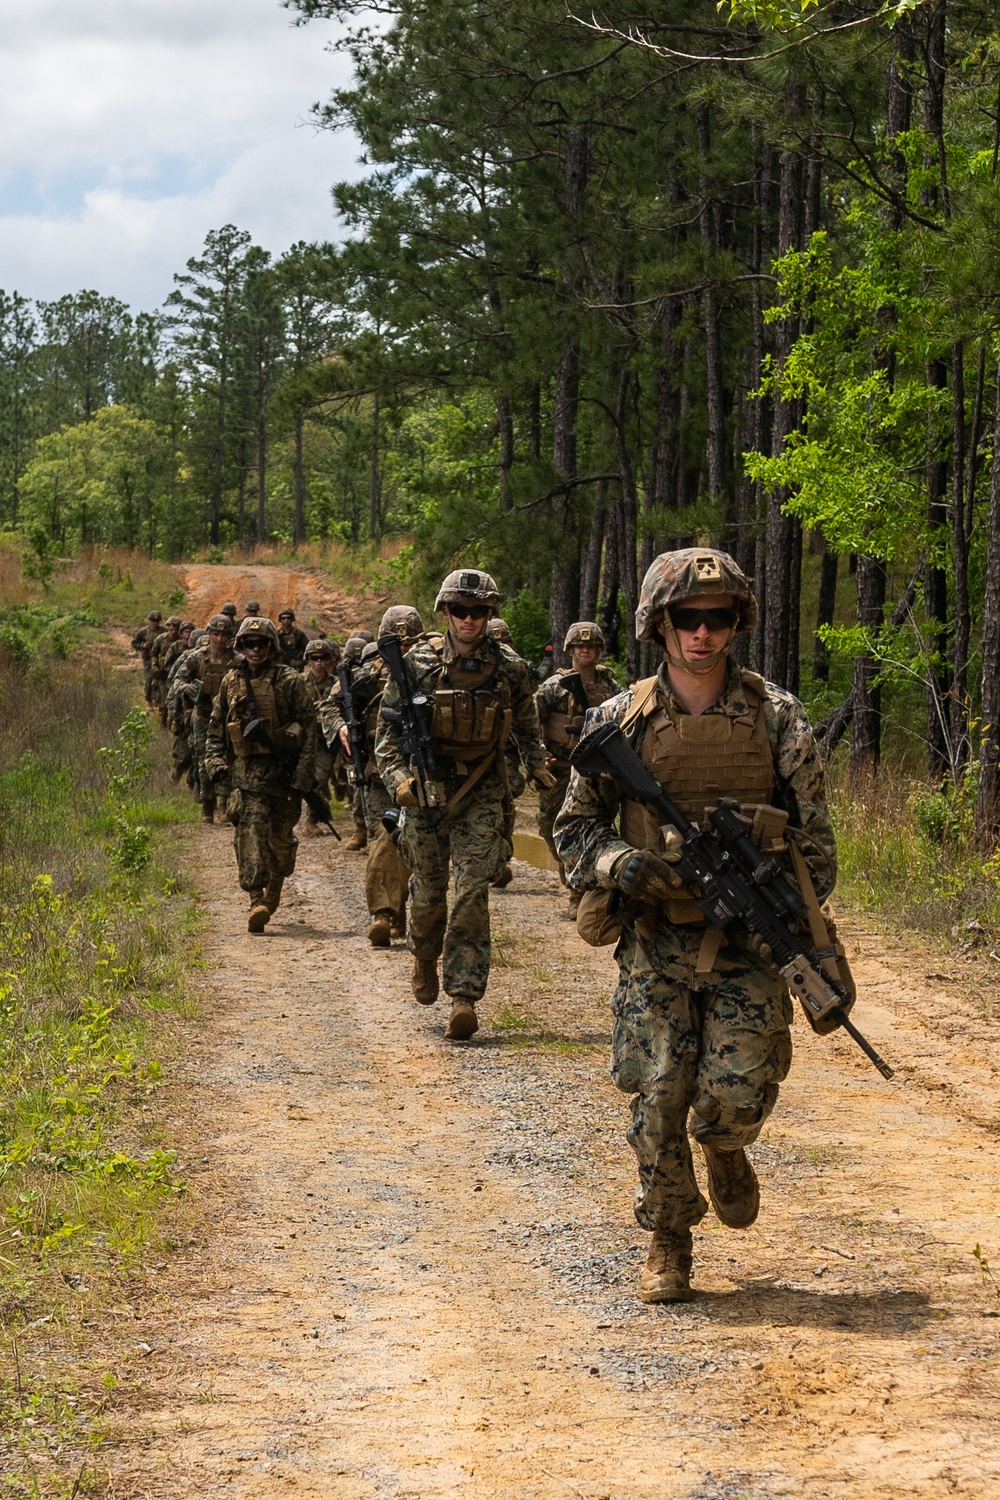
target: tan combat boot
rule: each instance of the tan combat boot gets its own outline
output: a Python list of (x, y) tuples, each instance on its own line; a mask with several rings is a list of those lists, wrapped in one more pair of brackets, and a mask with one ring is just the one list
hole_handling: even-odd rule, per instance
[(368, 932), (368, 939), (372, 946), (378, 948), (389, 948), (391, 940), (391, 911), (384, 910), (373, 913), (373, 919)]
[(424, 959), (417, 957), (414, 961), (414, 966), (411, 981), (412, 992), (419, 1003), (426, 1005), (432, 1004), (438, 999), (439, 985), (436, 960)]
[(214, 823), (215, 809), (215, 800), (205, 798), (201, 804), (201, 823), (210, 825)]
[(259, 890), (250, 892), (250, 904), (251, 908), (248, 920), (248, 932), (256, 934), (262, 933), (271, 915), (270, 909), (265, 903), (265, 893)]
[(444, 1035), (446, 1039), (466, 1041), (478, 1030), (478, 1020), (473, 1003), (465, 999), (453, 999), (448, 1025)]
[(639, 1293), (640, 1299), (648, 1303), (691, 1301), (693, 1294), (690, 1284), (692, 1257), (692, 1236), (690, 1230), (678, 1231), (656, 1230), (653, 1234), (640, 1282)]
[(346, 850), (357, 852), (364, 850), (367, 846), (367, 835), (365, 831), (357, 829), (352, 837), (346, 842), (344, 846)]
[(280, 903), (284, 881), (284, 877), (278, 875), (269, 881), (263, 897), (263, 903), (268, 909), (271, 916), (275, 913)]
[(490, 884), (496, 889), (504, 889), (512, 883), (514, 877), (514, 873), (508, 861), (497, 876)]
[(720, 1221), (728, 1227), (739, 1229), (749, 1227), (757, 1219), (760, 1203), (759, 1183), (743, 1148), (728, 1152), (703, 1144), (702, 1149), (707, 1164), (709, 1193), (712, 1205)]
[(571, 920), (575, 921), (577, 916), (582, 897), (582, 893), (571, 889), (569, 896), (568, 913)]
[(405, 939), (407, 930), (406, 910), (405, 905), (401, 911), (392, 915), (390, 922), (390, 933), (392, 939)]

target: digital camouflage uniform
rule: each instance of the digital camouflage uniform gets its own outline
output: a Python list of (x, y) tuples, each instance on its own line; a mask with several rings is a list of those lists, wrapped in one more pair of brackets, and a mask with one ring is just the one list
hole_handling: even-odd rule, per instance
[[(564, 679), (573, 668), (561, 670), (549, 677), (537, 690), (535, 700), (541, 733), (549, 756), (547, 768), (557, 780), (553, 789), (540, 791), (536, 821), (540, 832), (554, 858), (559, 859), (553, 836), (553, 823), (561, 807), (570, 779), (569, 755), (578, 743), (584, 720), (582, 707), (574, 696), (564, 685)], [(584, 685), (589, 707), (596, 707), (619, 692), (618, 682), (609, 668), (597, 664), (593, 683)], [(560, 878), (565, 885), (565, 872), (560, 860), (559, 868)]]
[(167, 726), (172, 736), (171, 757), (173, 764), (172, 780), (177, 781), (192, 764), (192, 755), (188, 737), (189, 717), (184, 711), (179, 709), (172, 691), (174, 678), (180, 662), (190, 649), (190, 634), (194, 627), (192, 623), (186, 621), (177, 640), (170, 645), (163, 658), (166, 675), (166, 687), (165, 704)]
[[(321, 712), (322, 704), (336, 685), (336, 677), (329, 676), (318, 682), (306, 665), (301, 675), (314, 710), (316, 729), (316, 744), (313, 789), (329, 800), (331, 790), (330, 785), (334, 757), (321, 732)], [(317, 827), (313, 814), (307, 813), (307, 826), (313, 830)]]
[(173, 615), (166, 622), (166, 628), (154, 637), (150, 651), (151, 704), (160, 709), (162, 723), (166, 725), (166, 709), (168, 668), (167, 655), (171, 648), (179, 643), (181, 619)]
[[(545, 755), (539, 736), (533, 696), (535, 684), (529, 668), (512, 650), (486, 635), (473, 656), (461, 658), (448, 637), (415, 646), (404, 658), (404, 670), (411, 693), (434, 699), (432, 734), (440, 779), (434, 783), (435, 800), (444, 813), (439, 836), (440, 854), (419, 809), (403, 810), (401, 843), (411, 864), (409, 945), (416, 958), (435, 962), (443, 952), (443, 986), (449, 997), (475, 1005), (486, 991), (491, 959), (488, 889), (510, 858), (513, 849), (505, 834), (508, 763), (520, 752), (529, 776), (544, 769)], [(384, 709), (398, 709), (400, 700), (397, 685), (390, 680), (385, 691), (374, 754), (384, 783), (394, 795), (414, 774), (400, 747), (398, 726), (385, 719)], [(485, 729), (492, 705), (493, 725), (507, 725), (503, 744), (496, 737), (490, 749)], [(477, 774), (477, 765), (488, 757), (489, 767), (463, 796), (463, 785)], [(455, 883), (450, 915), (447, 904), (450, 865)], [(459, 695), (472, 708), (466, 716)]]
[[(751, 952), (724, 945), (706, 974), (702, 949), (707, 930), (694, 902), (681, 899), (658, 910), (645, 908), (626, 926), (615, 953), (621, 974), (613, 996), (613, 1082), (632, 1098), (632, 1125), (626, 1135), (638, 1159), (639, 1181), (634, 1212), (647, 1230), (685, 1232), (708, 1210), (694, 1174), (688, 1136), (720, 1152), (735, 1152), (756, 1140), (791, 1064), (791, 1005), (783, 981)], [(822, 762), (804, 710), (794, 695), (728, 663), (725, 689), (717, 703), (693, 719), (672, 692), (664, 663), (646, 709), (625, 732), (639, 754), (653, 755), (655, 725), (664, 724), (665, 744), (691, 723), (714, 744), (735, 742), (738, 735), (756, 737), (757, 751), (740, 753), (757, 767), (757, 803), (780, 803), (812, 842), (804, 846), (822, 899), (835, 875), (835, 846), (825, 800)], [(619, 802), (611, 782), (594, 783), (573, 772), (554, 836), (571, 885), (577, 889), (614, 888), (613, 866), (635, 847), (645, 847), (641, 811), (626, 803), (623, 816), (633, 836), (627, 841), (614, 825)], [(633, 704), (634, 687), (590, 711), (586, 733), (607, 722), (622, 723)], [(684, 786), (672, 786), (669, 762), (657, 762), (654, 774), (680, 802)], [(738, 788), (739, 772), (728, 781), (700, 799), (707, 805)], [(773, 794), (759, 795), (766, 779), (762, 766), (773, 779)]]
[(278, 633), (279, 637), (281, 660), (287, 665), (301, 672), (304, 665), (304, 654), (309, 641), (308, 635), (300, 628), (292, 624), (291, 629), (287, 632), (279, 627)]
[(131, 642), (132, 649), (140, 654), (143, 671), (145, 702), (152, 707), (153, 700), (153, 680), (152, 653), (155, 640), (163, 631), (160, 614), (154, 611), (155, 618), (151, 615), (146, 623), (138, 629)]
[(205, 762), (207, 774), (214, 778), (231, 767), (232, 788), (226, 810), (235, 827), (234, 842), (241, 888), (249, 893), (252, 909), (265, 904), (271, 913), (277, 908), (284, 879), (294, 871), (298, 841), (293, 833), (301, 811), (302, 793), (312, 788), (316, 737), (315, 712), (300, 674), (274, 660), (273, 653), (252, 678), (257, 714), (266, 725), (278, 754), (258, 743), (248, 744), (241, 733), (252, 717), (244, 669), (231, 670), (224, 678), (216, 696), (208, 729)]
[(187, 732), (195, 773), (195, 796), (202, 806), (205, 821), (212, 821), (217, 801), (224, 803), (231, 789), (227, 780), (215, 781), (206, 764), (208, 732), (214, 701), (225, 677), (233, 668), (242, 665), (243, 658), (229, 649), (221, 661), (212, 661), (210, 651), (210, 644), (206, 643), (187, 652), (179, 662), (171, 682), (168, 697), (168, 711), (176, 719), (179, 712), (187, 716)]

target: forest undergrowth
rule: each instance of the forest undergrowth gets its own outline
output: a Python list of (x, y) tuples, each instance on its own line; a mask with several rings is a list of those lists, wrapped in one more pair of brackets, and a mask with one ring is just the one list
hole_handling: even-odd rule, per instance
[[(173, 829), (194, 817), (193, 805), (170, 788), (163, 748), (136, 696), (137, 676), (117, 669), (98, 648), (100, 619), (89, 595), (91, 587), (120, 588), (120, 580), (84, 577), (47, 590), (36, 584), (12, 604), (5, 588), (0, 616), (0, 1294), (0, 1495), (81, 1495), (101, 1490), (99, 1449), (113, 1432), (114, 1395), (128, 1358), (114, 1336), (122, 1305), (137, 1299), (155, 1261), (189, 1230), (192, 1216), (159, 1093), (179, 1029), (193, 1014), (184, 979), (198, 959), (196, 907), (174, 868)], [(145, 612), (149, 588), (162, 586), (154, 568), (145, 578), (132, 558), (128, 613)]]

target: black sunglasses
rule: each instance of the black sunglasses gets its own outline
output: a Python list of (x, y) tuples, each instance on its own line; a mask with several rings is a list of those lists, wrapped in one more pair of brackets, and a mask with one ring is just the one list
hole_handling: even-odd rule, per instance
[(670, 619), (675, 628), (693, 633), (703, 625), (709, 630), (714, 631), (733, 628), (738, 622), (739, 617), (737, 609), (727, 608), (704, 609), (679, 607), (669, 609)]
[(489, 607), (478, 605), (468, 606), (449, 604), (448, 609), (450, 616), (462, 620), (469, 618), (478, 621), (485, 619), (489, 612)]

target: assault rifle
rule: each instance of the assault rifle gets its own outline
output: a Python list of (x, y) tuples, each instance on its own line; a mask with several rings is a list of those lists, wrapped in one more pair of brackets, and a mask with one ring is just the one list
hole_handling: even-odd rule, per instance
[(343, 665), (338, 668), (337, 675), (340, 686), (343, 715), (348, 732), (350, 758), (366, 824), (368, 819), (366, 792), (367, 782), (365, 771), (367, 756), (365, 724), (359, 719), (349, 666)]
[(886, 1080), (894, 1073), (850, 1020), (845, 1007), (849, 998), (841, 983), (827, 975), (822, 965), (823, 954), (807, 947), (790, 927), (808, 914), (803, 896), (784, 875), (776, 858), (757, 849), (733, 806), (721, 805), (709, 814), (710, 830), (702, 831), (683, 814), (630, 746), (617, 724), (604, 724), (585, 737), (572, 753), (571, 763), (584, 777), (610, 776), (623, 797), (647, 805), (682, 835), (683, 843), (678, 860), (672, 866), (709, 921), (725, 932), (738, 927), (771, 949), (774, 964), (809, 1016), (819, 1023), (832, 1021), (844, 1028)]
[[(275, 768), (265, 776), (265, 781), (276, 786), (288, 787), (298, 759), (298, 752), (280, 751), (272, 738), (265, 722), (260, 718), (253, 688), (249, 665), (245, 660), (242, 667), (247, 694), (247, 700), (251, 715), (241, 729), (244, 741), (260, 744), (275, 757)], [(301, 794), (316, 822), (328, 826), (338, 842), (342, 838), (332, 823), (330, 804), (320, 792), (314, 789)]]
[(400, 709), (381, 707), (380, 712), (382, 717), (399, 728), (401, 749), (410, 764), (416, 778), (421, 815), (432, 836), (436, 851), (440, 857), (439, 831), (442, 815), (435, 798), (433, 783), (439, 774), (434, 755), (430, 727), (430, 705), (425, 694), (411, 694), (405, 673), (400, 637), (389, 632), (378, 639), (378, 649), (399, 692)]

